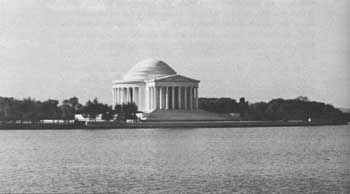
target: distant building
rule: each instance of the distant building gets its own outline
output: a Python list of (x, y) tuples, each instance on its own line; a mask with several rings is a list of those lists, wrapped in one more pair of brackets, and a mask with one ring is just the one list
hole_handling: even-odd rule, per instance
[(113, 108), (118, 104), (134, 103), (138, 106), (138, 110), (144, 112), (142, 118), (150, 120), (222, 120), (222, 118), (213, 113), (209, 113), (198, 109), (198, 94), (199, 80), (187, 77), (179, 74), (167, 64), (160, 60), (148, 59), (138, 63), (127, 72), (121, 80), (114, 81), (112, 82), (113, 104)]
[(199, 81), (176, 73), (168, 64), (159, 60), (149, 59), (138, 63), (124, 76), (122, 80), (114, 81), (113, 84), (113, 107), (118, 104), (133, 102), (137, 105), (140, 111), (147, 112), (151, 112), (157, 109), (167, 110), (172, 109), (198, 109), (198, 89)]

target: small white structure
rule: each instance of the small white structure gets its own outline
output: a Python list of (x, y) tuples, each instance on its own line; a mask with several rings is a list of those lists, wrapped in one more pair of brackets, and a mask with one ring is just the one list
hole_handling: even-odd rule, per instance
[(74, 119), (74, 120), (79, 121), (93, 121), (100, 122), (104, 121), (102, 118), (102, 114), (100, 114), (96, 115), (96, 117), (92, 119), (88, 118), (90, 117), (85, 117), (81, 114), (75, 114)]
[(113, 89), (113, 108), (117, 104), (124, 104), (133, 102), (137, 105), (139, 110), (143, 112), (151, 112), (155, 110), (186, 109), (198, 109), (198, 86), (200, 81), (177, 74), (170, 66), (161, 60), (148, 59), (138, 63), (124, 76), (122, 80), (114, 81), (112, 85)]
[(85, 118), (82, 114), (75, 114), (74, 117), (75, 120), (80, 121), (86, 121), (89, 119)]

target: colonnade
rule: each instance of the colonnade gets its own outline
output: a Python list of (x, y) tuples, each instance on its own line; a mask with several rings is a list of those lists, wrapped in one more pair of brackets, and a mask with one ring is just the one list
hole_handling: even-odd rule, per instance
[(125, 104), (133, 102), (137, 105), (140, 106), (142, 103), (142, 92), (141, 87), (119, 87), (117, 88), (113, 88), (113, 108), (118, 104)]
[(148, 107), (146, 107), (150, 110), (155, 109), (162, 109), (166, 110), (171, 109), (197, 109), (198, 107), (198, 88), (196, 87), (173, 86), (172, 87), (162, 86), (156, 86), (154, 87), (147, 87), (148, 93), (147, 91), (148, 96), (147, 97), (146, 96), (148, 104), (147, 102)]
[(158, 109), (162, 109), (166, 110), (171, 109), (198, 109), (198, 87), (176, 86), (147, 86), (144, 91), (142, 87), (121, 87), (113, 88), (113, 108), (118, 104), (125, 104), (133, 102), (140, 108), (141, 106), (148, 110)]

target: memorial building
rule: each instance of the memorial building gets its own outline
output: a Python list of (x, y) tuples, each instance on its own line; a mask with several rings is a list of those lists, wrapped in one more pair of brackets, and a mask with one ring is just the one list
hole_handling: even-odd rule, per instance
[(160, 60), (152, 59), (148, 59), (138, 63), (133, 67), (123, 76), (121, 80), (113, 81), (112, 84), (113, 106), (120, 104), (135, 103), (137, 106), (139, 111), (143, 112), (146, 120), (217, 120), (215, 115), (198, 109), (198, 96), (199, 80), (187, 77), (178, 73), (166, 63)]
[(145, 112), (151, 112), (157, 109), (165, 110), (174, 109), (198, 109), (198, 89), (199, 81), (179, 74), (167, 64), (160, 60), (148, 59), (138, 63), (127, 73), (125, 75), (122, 80), (114, 81), (113, 84), (113, 108), (117, 104), (124, 104), (132, 102), (136, 104), (139, 110)]

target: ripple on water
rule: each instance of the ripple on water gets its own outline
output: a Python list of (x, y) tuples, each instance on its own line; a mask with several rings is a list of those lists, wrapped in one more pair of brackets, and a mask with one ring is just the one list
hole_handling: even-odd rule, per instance
[(93, 130), (32, 130), (0, 131), (0, 193), (7, 192), (58, 192), (62, 193), (85, 192), (155, 193), (312, 193), (350, 193), (350, 145), (349, 141), (350, 133), (348, 126), (326, 126), (322, 127), (252, 128), (192, 129)]

